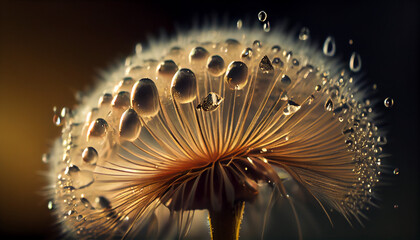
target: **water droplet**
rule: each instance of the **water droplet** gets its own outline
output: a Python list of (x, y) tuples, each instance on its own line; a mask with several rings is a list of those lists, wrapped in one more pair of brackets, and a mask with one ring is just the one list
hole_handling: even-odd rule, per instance
[(113, 99), (113, 97), (111, 93), (105, 93), (104, 95), (99, 98), (98, 105), (100, 107), (102, 107), (110, 105)]
[(334, 107), (333, 101), (329, 98), (326, 102), (324, 108), (325, 106), (325, 110), (329, 111), (333, 111)]
[(158, 76), (159, 77), (164, 79), (170, 81), (178, 69), (178, 67), (174, 61), (172, 60), (165, 60), (159, 64), (156, 71)]
[(289, 76), (285, 75), (283, 75), (281, 79), (281, 83), (285, 85), (286, 85), (286, 86), (291, 84), (291, 80)]
[(356, 72), (360, 71), (362, 66), (362, 62), (361, 58), (359, 54), (355, 52), (353, 52), (350, 58), (349, 65), (351, 71)]
[(264, 56), (261, 60), (259, 64), (259, 67), (264, 74), (273, 73), (274, 69), (271, 63), (271, 62), (267, 56)]
[(96, 164), (98, 156), (98, 154), (95, 148), (91, 147), (86, 147), (82, 153), (82, 158), (84, 162), (91, 164)]
[[(159, 111), (159, 97), (158, 90), (155, 84), (151, 79), (147, 78), (143, 78), (134, 84), (131, 95), (131, 105), (140, 117), (152, 117), (156, 115)], [(175, 79), (176, 74), (173, 78)]]
[(105, 120), (101, 118), (97, 118), (96, 120), (91, 123), (88, 130), (87, 139), (88, 141), (90, 138), (91, 137), (100, 137), (100, 138), (105, 136), (107, 131), (108, 125), (108, 124)]
[(292, 60), (292, 64), (295, 66), (299, 66), (299, 61), (295, 58), (293, 59)]
[(237, 29), (239, 29), (239, 31), (242, 27), (243, 23), (241, 19), (240, 18), (237, 22)]
[(301, 106), (294, 102), (290, 100), (289, 100), (285, 108), (284, 109), (283, 114), (287, 116), (293, 114), (298, 111), (301, 107)]
[(329, 56), (334, 56), (336, 51), (336, 47), (335, 40), (332, 36), (328, 36), (325, 41), (323, 47), (323, 51), (324, 55)]
[(264, 22), (263, 29), (265, 32), (270, 32), (271, 28), (270, 23), (268, 20), (265, 24)]
[(214, 55), (210, 57), (209, 56), (207, 63), (207, 69), (210, 74), (211, 75), (217, 77), (223, 74), (225, 69), (225, 63), (223, 59), (223, 58), (218, 55)]
[(95, 198), (95, 202), (97, 205), (99, 209), (109, 209), (111, 208), (111, 204), (109, 200), (106, 198), (102, 196), (100, 196)]
[(281, 49), (282, 48), (278, 45), (274, 45), (271, 50), (272, 50), (273, 53), (278, 53)]
[(392, 98), (388, 97), (384, 100), (384, 103), (385, 107), (389, 108), (393, 106), (394, 102), (394, 100)]
[(66, 167), (65, 171), (63, 172), (67, 175), (71, 177), (77, 176), (75, 175), (81, 170), (75, 165), (71, 165), (67, 167)]
[(119, 128), (119, 133), (121, 138), (128, 141), (133, 141), (138, 138), (139, 135), (141, 130), (141, 123), (137, 113), (134, 109), (130, 108), (123, 113), (121, 117)]
[(223, 47), (221, 49), (223, 52), (227, 52), (237, 50), (240, 46), (241, 44), (235, 39), (229, 38), (231, 39), (227, 39), (224, 43)]
[(281, 59), (277, 57), (275, 58), (274, 58), (272, 63), (277, 67), (282, 68), (284, 65), (284, 63), (280, 60)]
[(55, 207), (55, 205), (53, 201), (49, 201), (47, 206), (49, 210), (53, 210)]
[(260, 11), (258, 14), (258, 20), (261, 22), (265, 22), (267, 18), (267, 13), (264, 11)]
[(44, 163), (48, 163), (49, 161), (49, 154), (45, 153), (42, 155), (42, 162)]
[(228, 66), (226, 71), (225, 80), (229, 87), (229, 88), (234, 89), (240, 90), (241, 89), (247, 84), (248, 78), (248, 68), (246, 64), (242, 62), (238, 61), (232, 61)]
[(395, 175), (398, 175), (399, 173), (399, 168), (395, 168), (393, 171), (394, 176)]
[(137, 79), (141, 76), (143, 69), (143, 67), (142, 66), (136, 65), (137, 66), (132, 66), (127, 68), (125, 72), (126, 75), (131, 77), (135, 79)]
[(321, 89), (321, 85), (316, 85), (315, 87), (315, 91), (319, 92)]
[(83, 220), (83, 216), (82, 215), (78, 215), (75, 219), (77, 219), (75, 220), (79, 222)]
[(113, 108), (115, 108), (123, 110), (127, 109), (130, 105), (130, 93), (126, 91), (120, 91), (113, 99), (111, 104)]
[(387, 142), (387, 138), (384, 136), (379, 136), (377, 139), (377, 143), (380, 145), (385, 145)]
[(211, 92), (206, 96), (208, 97), (203, 98), (201, 102), (197, 107), (197, 109), (201, 109), (205, 111), (213, 111), (217, 109), (223, 100), (224, 99), (217, 94), (218, 93)]
[(299, 35), (299, 39), (303, 41), (307, 40), (308, 39), (310, 35), (310, 31), (307, 27), (303, 27), (300, 31)]
[(248, 60), (251, 59), (253, 52), (254, 51), (250, 48), (247, 48), (243, 50), (241, 54), (241, 58), (244, 58)]
[(258, 49), (262, 47), (262, 45), (261, 41), (257, 40), (256, 39), (253, 43), (253, 47), (257, 48)]
[(171, 87), (171, 93), (175, 100), (176, 100), (180, 103), (187, 103), (191, 102), (196, 98), (197, 90), (197, 84), (195, 75), (190, 69), (182, 68), (176, 72), (172, 80)]
[(205, 48), (201, 47), (196, 47), (192, 49), (190, 53), (189, 58), (190, 63), (200, 63), (208, 59), (209, 53)]

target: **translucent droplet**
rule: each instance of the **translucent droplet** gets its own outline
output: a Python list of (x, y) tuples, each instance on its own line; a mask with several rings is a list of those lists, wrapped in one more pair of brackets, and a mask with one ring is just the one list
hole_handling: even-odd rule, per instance
[(174, 61), (172, 60), (165, 60), (159, 64), (156, 71), (158, 76), (159, 77), (169, 81), (169, 79), (170, 81), (178, 69), (178, 67)]
[(130, 105), (130, 93), (126, 91), (121, 91), (117, 93), (117, 94), (113, 99), (111, 104), (113, 108), (115, 108), (123, 110), (127, 109)]
[(384, 136), (379, 136), (377, 139), (377, 143), (380, 145), (385, 145), (387, 142), (387, 138)]
[(275, 59), (274, 57), (272, 64), (273, 62), (274, 66), (281, 68), (285, 65), (284, 64), (281, 60), (280, 58), (276, 57)]
[(174, 98), (175, 99), (180, 103), (188, 103), (192, 101), (196, 98), (197, 90), (197, 84), (195, 74), (189, 69), (183, 68), (179, 70), (178, 70), (174, 76), (172, 80), (171, 87), (171, 93)]
[(82, 215), (78, 215), (75, 219), (77, 219), (75, 220), (79, 222), (82, 221), (84, 219)]
[(119, 133), (121, 138), (128, 141), (133, 141), (139, 137), (141, 129), (141, 123), (137, 113), (134, 109), (130, 108), (130, 109), (126, 110), (121, 117), (119, 128)]
[(243, 50), (241, 54), (241, 58), (247, 59), (247, 60), (251, 59), (253, 52), (251, 48), (247, 48)]
[(303, 27), (300, 31), (299, 35), (299, 39), (304, 41), (308, 39), (310, 35), (310, 31), (307, 27)]
[(333, 111), (334, 107), (333, 101), (329, 98), (326, 102), (324, 107), (326, 107), (324, 108), (328, 111)]
[(395, 175), (398, 175), (399, 173), (399, 168), (395, 168), (393, 171), (394, 176)]
[(351, 71), (356, 72), (360, 71), (362, 66), (362, 62), (361, 58), (359, 54), (355, 52), (353, 52), (350, 58), (349, 65)]
[(319, 92), (321, 89), (321, 85), (316, 85), (315, 87), (315, 91)]
[(98, 154), (95, 148), (91, 147), (86, 147), (82, 153), (82, 158), (84, 162), (91, 164), (96, 164), (98, 156)]
[(57, 107), (54, 106), (53, 109), (54, 114), (53, 117), (53, 123), (57, 126), (62, 126), (63, 124), (64, 119), (62, 118), (58, 112)]
[(285, 75), (283, 75), (281, 79), (281, 83), (285, 85), (286, 85), (286, 86), (291, 84), (291, 80), (289, 76)]
[(248, 78), (248, 68), (246, 64), (240, 61), (233, 61), (228, 65), (225, 76), (225, 80), (229, 87), (229, 88), (234, 89), (240, 90), (241, 89), (247, 84)]
[(225, 63), (223, 59), (223, 58), (218, 55), (214, 55), (210, 57), (209, 56), (207, 63), (207, 69), (210, 74), (211, 75), (217, 77), (223, 74), (225, 69)]
[(201, 47), (196, 47), (192, 49), (190, 53), (189, 58), (190, 63), (200, 63), (203, 61), (207, 60), (209, 53), (205, 48)]
[(271, 50), (272, 50), (273, 53), (278, 53), (281, 49), (282, 48), (278, 45), (274, 45)]
[(237, 29), (239, 29), (239, 31), (242, 27), (243, 23), (241, 19), (240, 18), (237, 22)]
[(384, 103), (385, 107), (389, 108), (393, 106), (394, 102), (394, 100), (392, 98), (388, 97), (384, 100)]
[(224, 99), (217, 94), (218, 93), (211, 92), (206, 96), (208, 97), (203, 98), (201, 102), (197, 107), (197, 109), (201, 109), (205, 111), (213, 111), (217, 109), (223, 100)]
[(113, 99), (113, 97), (111, 93), (106, 93), (100, 97), (98, 102), (98, 106), (100, 107), (109, 106), (111, 103)]
[(152, 117), (156, 115), (159, 111), (159, 97), (158, 90), (155, 84), (151, 79), (147, 78), (143, 78), (136, 82), (133, 87), (131, 94), (131, 105), (138, 115), (142, 117)]
[(301, 106), (294, 102), (290, 100), (289, 100), (283, 112), (283, 114), (287, 116), (288, 115), (294, 114), (296, 112), (301, 108)]
[(265, 22), (267, 18), (267, 13), (264, 11), (260, 11), (258, 14), (258, 20), (261, 22)]
[(95, 202), (97, 205), (99, 209), (109, 209), (111, 208), (111, 204), (109, 200), (105, 197), (101, 196), (95, 198)]
[(49, 201), (47, 206), (49, 210), (53, 210), (55, 207), (55, 205), (53, 201)]
[(263, 30), (266, 32), (270, 32), (271, 28), (270, 23), (268, 20), (267, 22), (265, 22), (263, 26)]
[(256, 39), (253, 43), (253, 47), (257, 48), (258, 49), (262, 47), (262, 45), (261, 41), (257, 40)]
[(90, 171), (78, 171), (80, 172), (76, 173), (72, 180), (73, 187), (77, 189), (82, 189), (87, 187), (91, 185), (94, 181), (93, 173)]
[(91, 123), (88, 130), (87, 139), (88, 141), (90, 138), (91, 137), (100, 137), (100, 138), (105, 136), (107, 131), (108, 125), (108, 124), (104, 119), (100, 118), (97, 119)]
[(259, 64), (259, 67), (263, 73), (267, 74), (269, 73), (273, 73), (274, 69), (271, 63), (271, 62), (267, 56), (264, 56), (261, 60)]
[(240, 46), (241, 44), (235, 39), (230, 38), (225, 41), (223, 46), (221, 50), (224, 52), (228, 52), (230, 51), (237, 50)]
[(143, 69), (143, 67), (142, 66), (136, 65), (137, 66), (132, 66), (127, 68), (125, 72), (126, 75), (131, 77), (135, 79), (141, 78), (140, 77), (142, 73)]
[(77, 176), (75, 175), (81, 170), (75, 165), (71, 165), (67, 167), (66, 167), (65, 171), (63, 172), (67, 175), (71, 177)]
[(328, 36), (325, 41), (323, 47), (323, 53), (327, 56), (334, 56), (336, 51), (336, 46), (334, 38), (332, 36)]

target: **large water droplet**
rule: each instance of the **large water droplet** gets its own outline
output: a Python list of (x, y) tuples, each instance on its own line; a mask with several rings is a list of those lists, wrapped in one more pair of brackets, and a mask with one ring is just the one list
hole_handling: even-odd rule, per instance
[(283, 113), (287, 116), (288, 115), (294, 114), (296, 112), (302, 107), (293, 101), (289, 100), (285, 108), (284, 109)]
[(384, 103), (385, 107), (389, 108), (393, 106), (394, 104), (394, 100), (392, 98), (388, 97), (384, 100)]
[(205, 48), (201, 47), (196, 47), (192, 49), (190, 53), (189, 58), (190, 63), (200, 63), (208, 59), (209, 53)]
[(96, 164), (98, 156), (98, 154), (95, 148), (91, 147), (86, 147), (82, 153), (82, 158), (84, 162), (91, 164)]
[(175, 100), (176, 100), (180, 103), (188, 103), (192, 101), (196, 98), (197, 92), (197, 83), (195, 75), (190, 69), (183, 68), (179, 70), (178, 70), (174, 76), (172, 80), (171, 87), (171, 93)]
[(65, 171), (63, 172), (67, 175), (71, 177), (77, 176), (75, 175), (81, 170), (75, 165), (71, 165), (67, 167), (66, 167)]
[(263, 26), (263, 30), (266, 32), (270, 32), (271, 28), (270, 23), (268, 20), (267, 22), (265, 22)]
[(275, 59), (274, 57), (272, 64), (273, 62), (274, 66), (281, 68), (284, 66), (283, 60), (282, 62), (281, 59), (277, 57)]
[(178, 66), (176, 64), (173, 60), (165, 60), (159, 64), (156, 71), (158, 76), (159, 77), (169, 81), (170, 80), (171, 80), (173, 76), (176, 72), (178, 70)]
[(217, 109), (223, 100), (224, 99), (217, 94), (218, 93), (211, 92), (206, 96), (208, 97), (203, 98), (201, 102), (197, 107), (197, 109), (201, 109), (205, 111), (213, 111)]
[(350, 58), (349, 65), (351, 71), (356, 72), (360, 71), (362, 66), (362, 62), (361, 58), (359, 54), (355, 52), (353, 52)]
[(290, 77), (284, 74), (281, 79), (281, 83), (287, 86), (291, 84), (291, 80)]
[(128, 141), (133, 141), (138, 138), (139, 135), (141, 130), (141, 123), (139, 118), (138, 115), (135, 110), (130, 108), (130, 109), (126, 110), (121, 117), (119, 128), (119, 133), (121, 138)]
[(261, 22), (265, 22), (267, 18), (267, 13), (264, 11), (260, 11), (258, 14), (258, 20)]
[(108, 126), (108, 124), (104, 119), (100, 118), (97, 119), (91, 123), (88, 130), (87, 139), (88, 140), (92, 137), (104, 137), (106, 134)]
[(151, 79), (147, 78), (142, 78), (138, 82), (134, 84), (131, 95), (131, 105), (140, 117), (152, 117), (156, 115), (159, 111), (159, 96), (157, 88), (155, 84)]
[(229, 87), (229, 88), (234, 89), (240, 90), (241, 89), (247, 84), (248, 78), (248, 68), (246, 64), (242, 62), (238, 61), (233, 61), (228, 65), (225, 77), (225, 80)]
[(210, 74), (211, 75), (217, 77), (223, 74), (224, 73), (225, 65), (223, 58), (218, 55), (214, 55), (210, 57), (209, 56), (207, 63), (207, 69)]
[(264, 56), (261, 60), (259, 64), (259, 67), (264, 74), (266, 74), (273, 73), (274, 69), (271, 63), (271, 62), (267, 56)]
[(127, 109), (130, 105), (130, 93), (126, 91), (120, 91), (114, 98), (112, 101), (112, 107), (123, 110)]
[(332, 36), (328, 36), (325, 41), (323, 47), (323, 53), (327, 56), (334, 56), (336, 51), (336, 46), (334, 38)]
[(310, 35), (310, 31), (307, 27), (303, 27), (300, 31), (299, 35), (299, 39), (304, 41), (308, 39)]

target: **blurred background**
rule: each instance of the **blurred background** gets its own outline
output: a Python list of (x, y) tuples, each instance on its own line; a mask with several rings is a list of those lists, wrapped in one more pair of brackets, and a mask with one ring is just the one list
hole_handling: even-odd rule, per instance
[[(176, 25), (189, 26), (195, 17), (201, 17), (216, 13), (223, 17), (225, 13), (234, 25), (238, 18), (256, 18), (259, 10), (265, 10), (272, 25), (278, 20), (288, 20), (291, 27), (309, 26), (312, 39), (318, 42), (320, 47), (327, 35), (333, 35), (336, 40), (338, 53), (346, 61), (354, 49), (362, 56), (362, 69), (366, 74), (367, 81), (378, 84), (380, 100), (391, 96), (395, 101), (394, 107), (387, 109), (381, 104), (378, 110), (382, 111), (388, 133), (388, 144), (386, 149), (392, 156), (384, 160), (390, 172), (395, 168), (399, 168), (399, 175), (387, 174), (387, 187), (380, 189), (380, 209), (372, 210), (364, 228), (359, 226), (351, 227), (340, 217), (334, 216), (335, 227), (331, 228), (326, 221), (321, 239), (419, 239), (419, 130), (418, 126), (419, 114), (418, 98), (419, 68), (419, 5), (417, 1), (319, 1), (243, 1), (236, 3), (225, 1), (199, 1), (193, 2), (161, 1), (6, 1), (0, 0), (0, 237), (7, 239), (27, 238), (36, 239), (58, 239), (57, 230), (47, 208), (47, 201), (41, 193), (47, 182), (43, 175), (47, 168), (41, 161), (42, 154), (48, 150), (53, 140), (59, 136), (60, 130), (52, 124), (52, 107), (74, 106), (76, 92), (92, 85), (98, 78), (100, 70), (108, 69), (116, 63), (124, 61), (126, 56), (133, 53), (135, 44), (139, 42), (146, 42), (149, 36), (157, 36), (161, 30), (173, 37)], [(304, 233), (305, 239), (312, 239), (310, 233)], [(354, 43), (349, 46), (350, 38)]]

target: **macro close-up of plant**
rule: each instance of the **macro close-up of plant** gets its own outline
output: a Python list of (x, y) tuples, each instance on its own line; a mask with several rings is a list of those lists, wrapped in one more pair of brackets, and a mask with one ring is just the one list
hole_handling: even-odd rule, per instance
[[(52, 122), (58, 132), (44, 137), (48, 147), (42, 157), (44, 171), (39, 171), (46, 182), (37, 192), (45, 201), (55, 229), (47, 238), (60, 239), (202, 239), (221, 240), (266, 239), (326, 239), (354, 238), (345, 232), (361, 232), (367, 222), (379, 222), (383, 205), (386, 213), (399, 210), (403, 198), (390, 197), (387, 188), (391, 190), (412, 178), (405, 162), (397, 162), (401, 136), (396, 133), (396, 116), (407, 96), (380, 86), (393, 82), (369, 73), (369, 66), (375, 68), (383, 63), (372, 64), (370, 52), (385, 51), (374, 47), (375, 43), (358, 41), (340, 28), (324, 30), (322, 25), (303, 19), (304, 24), (283, 20), (284, 16), (264, 5), (255, 7), (242, 14), (230, 7), (232, 13), (225, 16), (218, 13), (210, 17), (199, 10), (197, 19), (187, 14), (189, 24), (180, 24), (175, 31), (163, 29), (160, 34), (142, 28), (129, 31), (150, 32), (154, 37), (136, 39), (129, 54), (124, 53), (109, 67), (101, 67), (96, 82), (83, 83), (63, 82), (63, 86), (72, 89), (74, 104), (54, 104), (55, 98), (43, 97), (43, 105), (52, 107)], [(367, 239), (370, 224), (355, 239)], [(84, 65), (82, 59), (57, 65)], [(325, 233), (328, 227), (337, 229), (334, 234)], [(384, 69), (392, 75), (399, 67)], [(406, 170), (403, 181), (399, 175), (400, 169)], [(62, 90), (57, 89), (52, 96), (60, 96)], [(388, 225), (390, 220), (382, 217), (381, 221)], [(102, 44), (92, 31), (96, 43)], [(194, 12), (186, 7), (185, 12)], [(407, 236), (417, 235), (411, 232)]]

